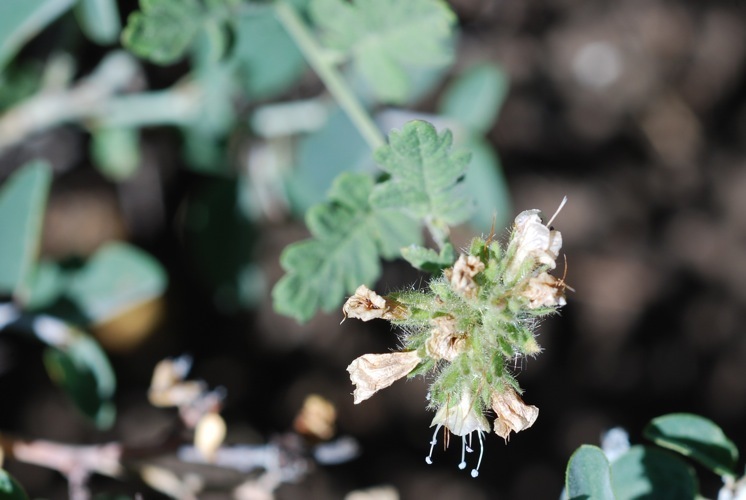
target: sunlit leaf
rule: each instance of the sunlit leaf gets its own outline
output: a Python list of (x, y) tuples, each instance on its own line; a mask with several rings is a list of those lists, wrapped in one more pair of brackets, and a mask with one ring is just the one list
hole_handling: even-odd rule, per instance
[(473, 205), (462, 189), (461, 181), (466, 172), (470, 157), (469, 153), (451, 151), (452, 137), (449, 130), (439, 134), (431, 124), (423, 121), (413, 121), (406, 124), (401, 131), (392, 131), (389, 136), (389, 144), (376, 151), (375, 159), (392, 178), (375, 187), (370, 204), (380, 209), (395, 209), (404, 211), (421, 220), (432, 220), (441, 225), (454, 225), (464, 221), (471, 214)]
[(39, 248), (42, 225), (46, 202), (52, 175), (51, 170), (47, 163), (42, 161), (36, 161), (26, 165), (12, 175), (0, 189), (0, 293), (10, 293), (22, 300), (25, 292), (24, 287), (28, 282)]
[(421, 239), (419, 225), (413, 220), (394, 210), (374, 210), (367, 201), (373, 188), (373, 180), (367, 175), (346, 173), (339, 176), (331, 188), (327, 202), (312, 207), (307, 214), (306, 222), (313, 238), (290, 245), (282, 253), (280, 263), (287, 273), (277, 284), (273, 290), (274, 307), (278, 312), (292, 316), (301, 321), (309, 320), (319, 308), (329, 311), (339, 306), (346, 293), (350, 294), (361, 284), (372, 284), (381, 273), (380, 256), (391, 258), (397, 256), (400, 248), (409, 244), (418, 243)]
[(611, 464), (612, 482), (615, 495), (620, 500), (630, 500), (644, 498), (663, 500), (694, 499), (697, 492), (697, 481), (693, 470), (682, 460), (676, 456), (666, 451), (655, 448), (638, 445), (632, 447)]
[(76, 0), (1, 0), (0, 5), (0, 71), (25, 43), (41, 31), (48, 25), (73, 6)]
[(350, 55), (358, 72), (367, 80), (381, 100), (401, 103), (408, 93), (409, 82), (404, 66), (438, 66), (448, 64), (452, 58), (452, 31), (456, 17), (445, 2), (438, 0), (357, 0), (350, 2), (343, 0), (313, 0), (310, 5), (310, 11), (313, 21), (321, 30), (323, 39), (328, 47)]
[(738, 458), (738, 450), (735, 445), (714, 422), (698, 415), (682, 413), (676, 413), (658, 417), (652, 420), (644, 430), (644, 435), (660, 446), (670, 449), (689, 457), (718, 474), (736, 476), (735, 469)]
[(611, 473), (609, 462), (601, 449), (595, 446), (587, 445), (582, 445), (572, 455), (567, 466), (566, 475), (566, 489), (569, 500), (615, 500), (615, 496), (612, 490)]
[(128, 244), (122, 243), (110, 243), (99, 249), (83, 268), (74, 275), (67, 290), (68, 297), (75, 302), (88, 319), (94, 323), (101, 323), (141, 304), (159, 296), (164, 292), (167, 281), (163, 268), (152, 256)]

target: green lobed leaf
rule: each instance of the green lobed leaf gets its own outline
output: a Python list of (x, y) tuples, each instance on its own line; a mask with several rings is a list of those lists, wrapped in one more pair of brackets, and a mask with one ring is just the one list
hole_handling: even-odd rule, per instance
[(351, 293), (361, 284), (374, 282), (380, 274), (380, 256), (391, 258), (397, 256), (400, 248), (412, 243), (419, 243), (421, 237), (419, 225), (412, 219), (394, 210), (378, 210), (369, 205), (368, 200), (374, 184), (371, 177), (363, 174), (344, 173), (335, 180), (329, 193), (327, 201), (311, 208), (306, 215), (306, 222), (313, 238), (290, 245), (281, 253), (280, 262), (287, 273), (275, 286), (272, 293), (275, 310), (303, 321), (309, 320), (319, 308), (329, 311), (339, 306), (345, 295)]
[(0, 72), (23, 45), (61, 15), (73, 6), (76, 0), (1, 0), (0, 5)]
[(5, 500), (28, 500), (28, 497), (25, 491), (19, 483), (6, 471), (0, 468), (0, 499)]
[(481, 137), (473, 136), (463, 144), (464, 149), (470, 151), (471, 155), (468, 172), (463, 181), (464, 189), (471, 195), (475, 202), (475, 209), (469, 221), (473, 227), (483, 232), (489, 232), (494, 224), (494, 228), (501, 228), (510, 226), (513, 210), (510, 194), (499, 158), (491, 145)]
[(73, 330), (71, 335), (72, 341), (64, 345), (60, 345), (47, 349), (44, 354), (44, 364), (51, 379), (64, 390), (83, 414), (92, 419), (96, 426), (102, 429), (107, 429), (113, 424), (116, 411), (111, 400), (116, 390), (116, 381), (114, 373), (105, 354), (96, 341), (84, 334)]
[(400, 103), (408, 94), (409, 82), (404, 67), (408, 65), (419, 66), (441, 66), (451, 62), (453, 52), (452, 41), (452, 31), (456, 17), (445, 2), (438, 0), (357, 0), (350, 2), (343, 0), (312, 0), (309, 10), (313, 21), (321, 30), (324, 41), (328, 47), (342, 52), (352, 57), (356, 69), (369, 83), (381, 100)]
[(489, 130), (494, 122), (507, 95), (509, 84), (507, 76), (498, 66), (487, 64), (479, 64), (468, 69), (455, 80), (445, 91), (439, 105), (439, 114), (453, 118), (459, 122), (473, 133), (484, 134)]
[(82, 30), (88, 38), (101, 45), (111, 45), (118, 40), (122, 28), (121, 21), (116, 0), (78, 0), (75, 11)]
[(684, 413), (677, 413), (660, 416), (654, 419), (644, 428), (644, 435), (660, 446), (677, 452), (689, 457), (718, 474), (736, 476), (735, 469), (738, 456), (738, 450), (733, 442), (727, 438), (721, 428), (708, 419), (697, 415)]
[(599, 447), (588, 445), (582, 445), (574, 452), (569, 461), (566, 472), (566, 487), (567, 495), (570, 500), (612, 500), (616, 498), (612, 489), (610, 465), (603, 451)]
[(80, 309), (92, 323), (101, 323), (141, 304), (159, 296), (164, 292), (167, 282), (165, 272), (159, 263), (150, 255), (126, 243), (109, 243), (97, 251), (81, 270), (71, 277), (66, 295), (77, 304)]
[(697, 481), (693, 470), (686, 463), (676, 456), (666, 451), (637, 444), (615, 460), (611, 465), (613, 490), (618, 500), (628, 500), (645, 498), (661, 500), (695, 499), (697, 492)]
[(452, 134), (447, 130), (439, 135), (431, 124), (423, 121), (411, 121), (404, 125), (401, 131), (392, 131), (389, 136), (389, 143), (376, 151), (374, 157), (384, 170), (390, 174), (390, 179), (376, 186), (371, 198), (371, 204), (379, 209), (393, 209), (405, 211), (418, 219), (432, 221), (439, 225), (454, 225), (465, 221), (472, 212), (472, 203), (463, 193), (461, 185), (470, 157), (469, 153), (451, 151)]
[(402, 257), (410, 263), (413, 267), (432, 274), (438, 273), (444, 269), (452, 266), (457, 257), (454, 248), (450, 243), (446, 243), (438, 253), (432, 249), (415, 245), (411, 245), (401, 249)]
[(0, 293), (10, 293), (23, 301), (25, 292), (24, 288), (28, 282), (39, 248), (43, 219), (48, 192), (52, 177), (51, 167), (44, 161), (34, 161), (24, 166), (7, 180), (0, 190)]
[(125, 28), (122, 33), (122, 44), (135, 54), (157, 64), (166, 65), (171, 64), (182, 58), (196, 37), (201, 27), (204, 14), (197, 0), (140, 0), (141, 11), (133, 12), (129, 17)]

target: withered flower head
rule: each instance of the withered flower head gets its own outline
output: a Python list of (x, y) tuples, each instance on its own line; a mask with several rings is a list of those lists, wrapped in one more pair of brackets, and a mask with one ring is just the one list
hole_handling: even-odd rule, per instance
[(431, 320), (433, 327), (429, 338), (426, 343), (427, 354), (436, 360), (443, 359), (447, 361), (452, 361), (465, 350), (466, 346), (465, 334), (461, 333), (456, 330), (456, 319), (452, 316), (440, 316)]
[(395, 302), (389, 301), (368, 288), (364, 285), (360, 285), (356, 290), (355, 294), (348, 299), (343, 306), (343, 311), (344, 317), (356, 318), (365, 321), (379, 318), (387, 320), (400, 319), (403, 317), (403, 311), (400, 311)]
[(530, 268), (545, 266), (549, 269), (554, 269), (559, 252), (562, 246), (562, 237), (560, 232), (544, 225), (540, 216), (541, 211), (536, 209), (523, 211), (516, 217), (509, 247), (515, 248), (514, 253), (506, 272), (506, 281), (511, 282), (520, 277), (519, 273), (524, 269), (527, 261), (531, 263)]
[(543, 272), (537, 276), (530, 278), (521, 295), (529, 300), (529, 308), (534, 309), (542, 307), (555, 307), (564, 306), (566, 302), (564, 294), (565, 286), (562, 281), (547, 273)]
[(474, 281), (474, 277), (485, 269), (485, 265), (478, 257), (471, 255), (466, 256), (461, 254), (452, 268), (446, 270), (446, 275), (450, 282), (453, 289), (458, 292), (468, 297), (474, 296), (478, 287), (476, 282)]
[(530, 405), (526, 405), (517, 393), (513, 388), (508, 388), (501, 392), (493, 392), (491, 400), (491, 405), (496, 415), (494, 426), (495, 433), (507, 441), (511, 432), (519, 432), (532, 426), (538, 416), (539, 410), (536, 406)]
[(415, 351), (406, 351), (381, 354), (366, 354), (355, 359), (347, 368), (352, 382), (356, 387), (353, 394), (355, 405), (371, 397), (374, 393), (391, 385), (397, 380), (407, 375), (422, 361)]

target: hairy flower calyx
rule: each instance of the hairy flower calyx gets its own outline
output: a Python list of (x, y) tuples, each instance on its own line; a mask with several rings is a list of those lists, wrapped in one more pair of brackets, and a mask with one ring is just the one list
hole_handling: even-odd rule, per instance
[(342, 321), (347, 318), (355, 318), (365, 321), (379, 318), (387, 320), (391, 320), (402, 319), (406, 312), (398, 304), (379, 295), (364, 285), (360, 285), (356, 290), (355, 294), (348, 299), (343, 306), (344, 317)]

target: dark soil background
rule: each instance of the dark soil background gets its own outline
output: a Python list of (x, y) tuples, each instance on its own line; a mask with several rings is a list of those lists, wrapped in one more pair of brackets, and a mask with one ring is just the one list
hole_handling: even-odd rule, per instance
[[(344, 465), (316, 467), (300, 484), (282, 486), (275, 495), (280, 499), (342, 498), (350, 490), (392, 484), (403, 499), (553, 499), (561, 493), (567, 459), (581, 443), (598, 444), (602, 432), (617, 425), (628, 430), (633, 443), (645, 442), (640, 432), (651, 418), (669, 412), (695, 412), (716, 421), (743, 450), (746, 445), (746, 119), (746, 5), (735, 1), (679, 2), (631, 0), (622, 2), (453, 0), (463, 30), (456, 70), (481, 61), (498, 61), (511, 76), (511, 90), (498, 122), (488, 136), (499, 151), (516, 212), (535, 207), (551, 214), (565, 194), (570, 200), (554, 224), (563, 234), (568, 267), (567, 281), (575, 290), (561, 314), (542, 323), (539, 340), (546, 351), (518, 366), (525, 401), (541, 408), (536, 424), (506, 444), (494, 434), (487, 437), (484, 462), (478, 479), (458, 469), (459, 445), (435, 452), (433, 465), (424, 464), (431, 436), (423, 381), (401, 382), (354, 407), (346, 365), (364, 352), (386, 352), (396, 345), (396, 334), (385, 325), (340, 322), (342, 312), (319, 316), (304, 326), (274, 314), (268, 297), (252, 314), (226, 315), (217, 311), (184, 249), (184, 239), (177, 229), (185, 198), (206, 180), (178, 165), (176, 135), (165, 129), (145, 134), (146, 164), (136, 179), (118, 189), (100, 178), (85, 160), (86, 135), (72, 126), (50, 131), (0, 158), (4, 175), (30, 155), (49, 157), (58, 172), (48, 213), (44, 249), (47, 256), (90, 253), (101, 241), (125, 237), (155, 254), (167, 268), (172, 282), (164, 301), (149, 305), (128, 321), (152, 324), (145, 338), (116, 342), (109, 338), (137, 328), (126, 322), (96, 332), (108, 348), (118, 375), (118, 424), (109, 434), (95, 433), (45, 377), (38, 348), (10, 338), (0, 340), (0, 428), (26, 436), (81, 443), (114, 439), (137, 443), (153, 439), (174, 414), (149, 407), (145, 396), (154, 364), (164, 357), (189, 352), (195, 357), (194, 376), (228, 389), (225, 413), (231, 442), (261, 441), (290, 430), (294, 416), (308, 393), (319, 393), (337, 405), (339, 434), (359, 439), (362, 456)], [(270, 284), (280, 277), (278, 257), (282, 247), (306, 235), (300, 222), (266, 222), (257, 230), (257, 254)], [(64, 497), (65, 486), (54, 472), (10, 462), (7, 466), (35, 496)], [(422, 278), (401, 262), (389, 263), (377, 290), (395, 289)], [(138, 483), (96, 479), (93, 490), (157, 496)], [(715, 497), (720, 478), (697, 468), (704, 496)], [(464, 246), (471, 236), (469, 228), (460, 228), (454, 238)], [(84, 53), (80, 59), (93, 65), (100, 54)], [(164, 70), (152, 69), (154, 80), (171, 78)]]

